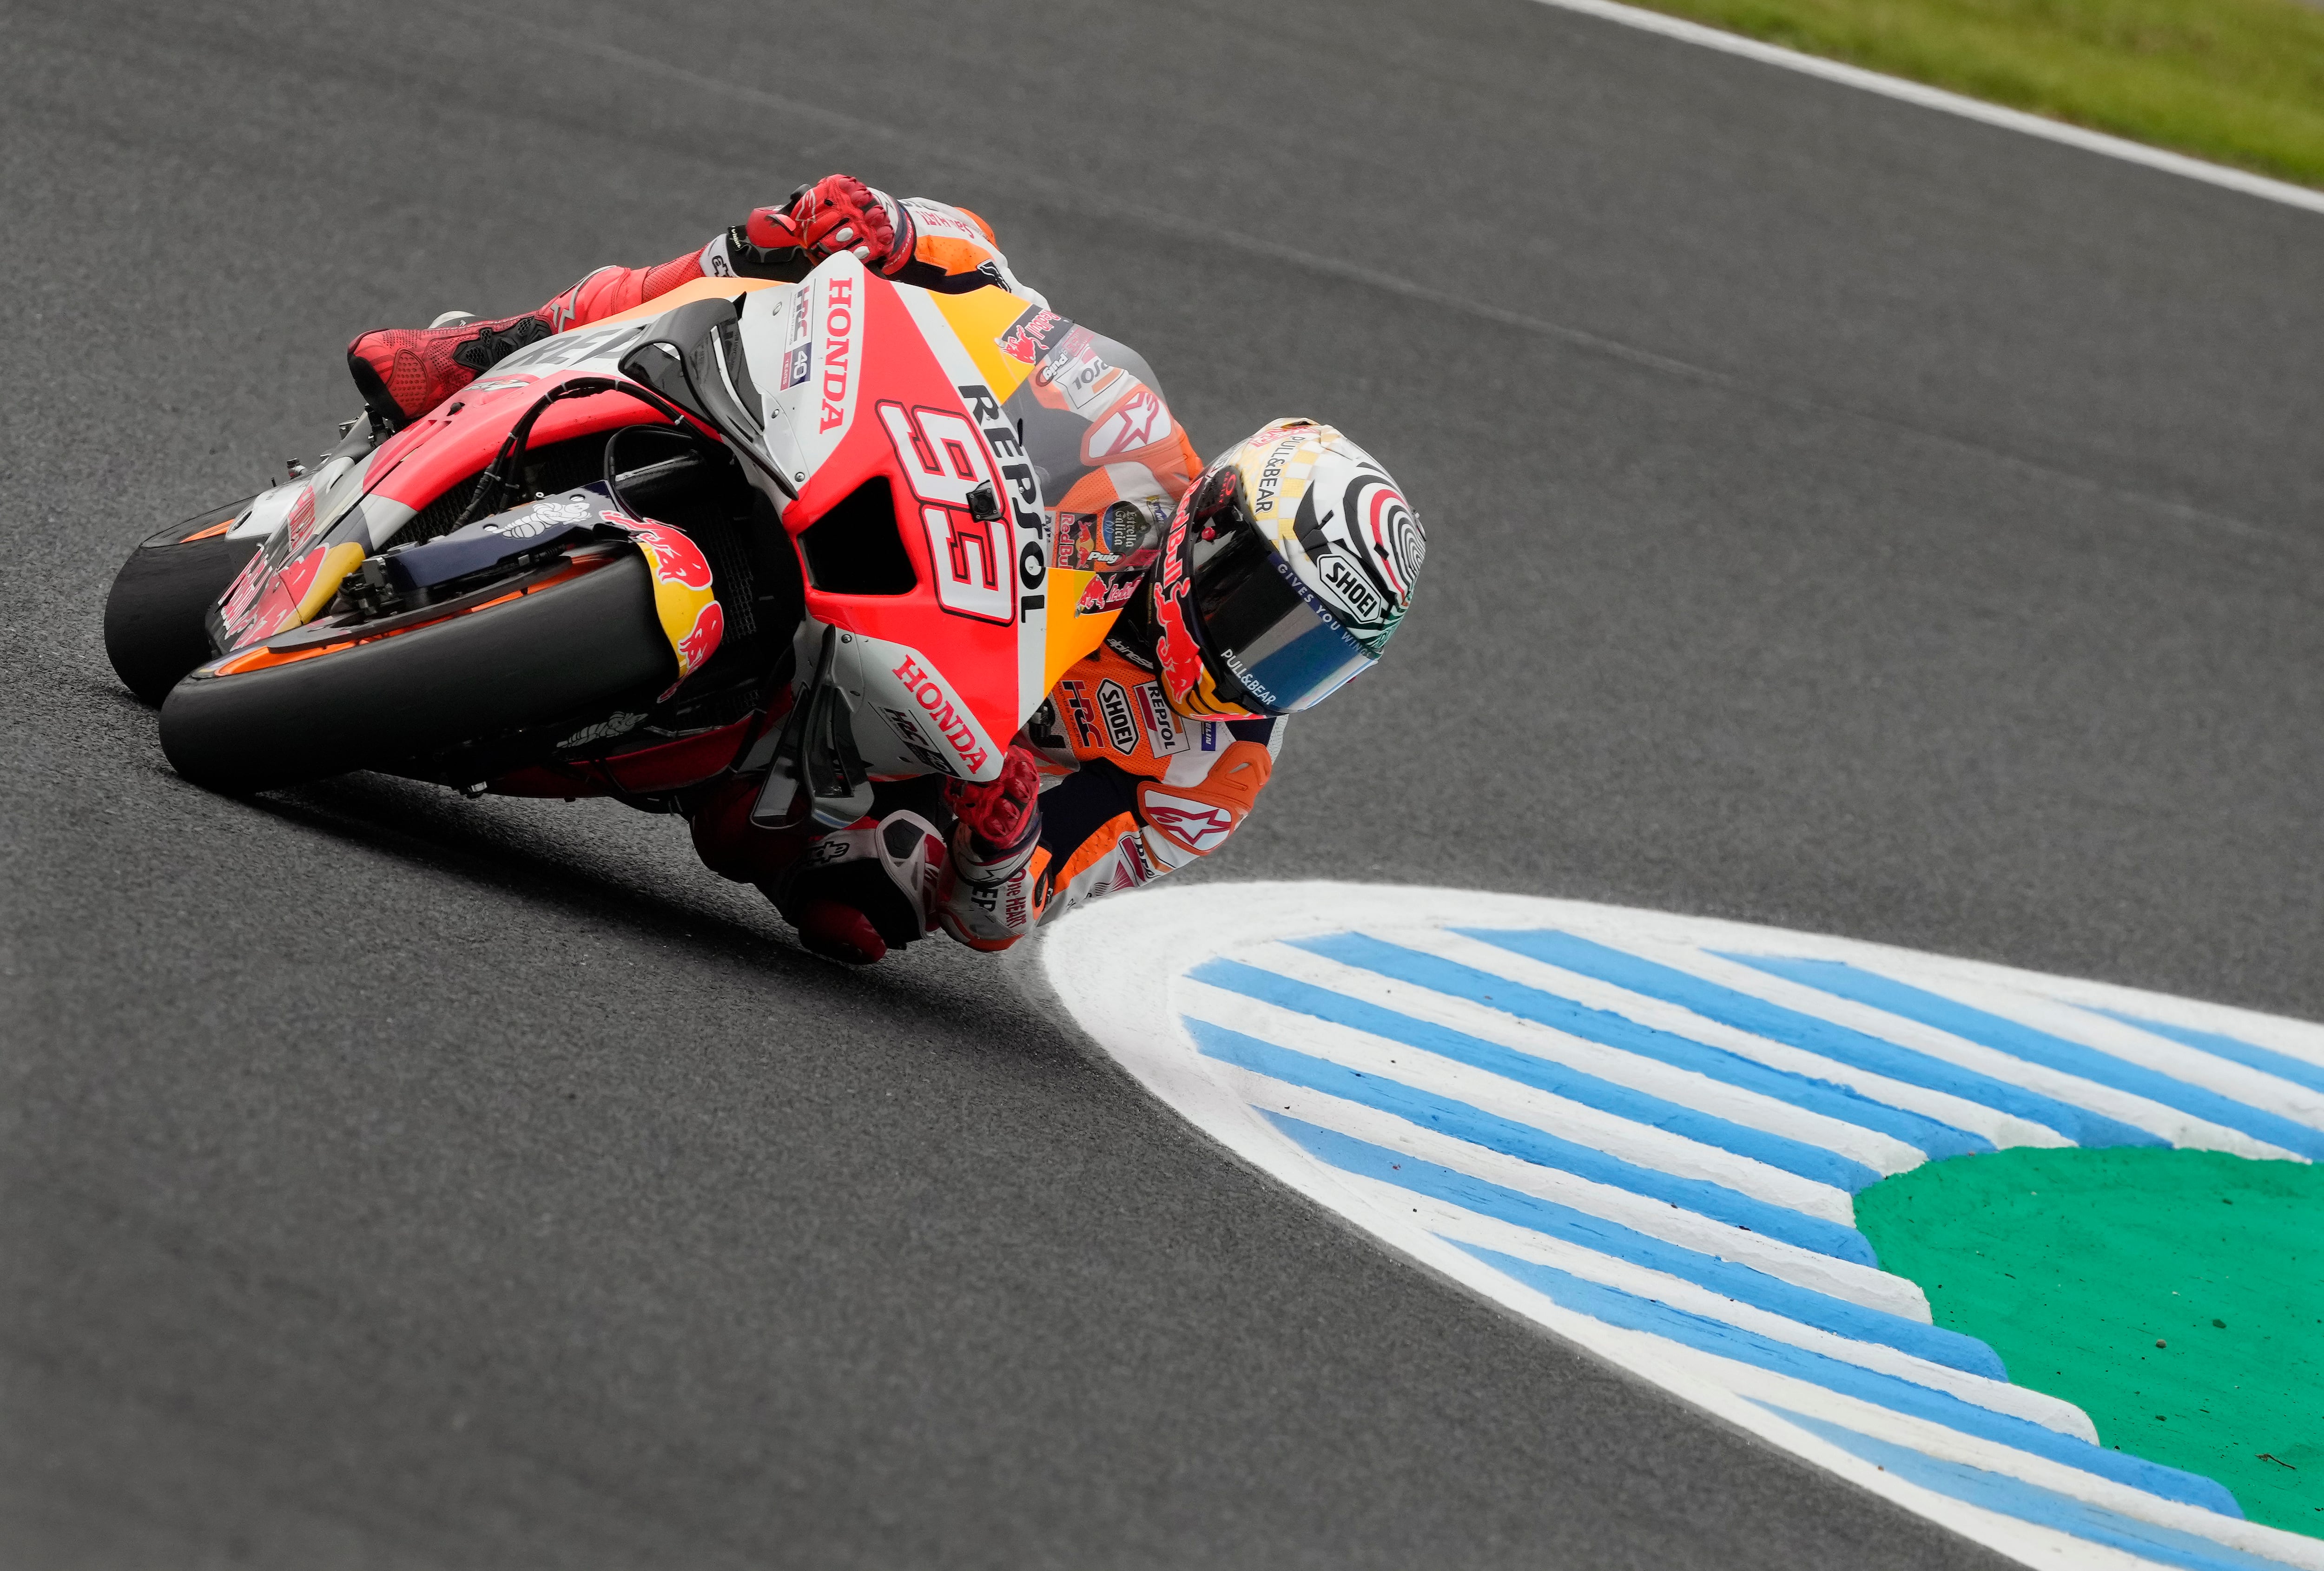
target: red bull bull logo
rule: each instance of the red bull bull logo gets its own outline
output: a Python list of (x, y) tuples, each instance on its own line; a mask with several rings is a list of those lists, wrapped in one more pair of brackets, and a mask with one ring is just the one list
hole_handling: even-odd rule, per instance
[(657, 580), (666, 580), (687, 589), (707, 590), (712, 587), (712, 571), (704, 555), (689, 537), (669, 527), (652, 520), (639, 520), (605, 510), (600, 515), (604, 520), (623, 530), (646, 551)]
[(689, 673), (707, 663), (721, 644), (724, 629), (723, 609), (715, 598), (700, 608), (691, 629), (676, 648), (682, 673)]
[(1162, 674), (1173, 697), (1182, 702), (1194, 690), (1204, 673), (1200, 648), (1185, 620), (1183, 596), (1175, 595), (1157, 599), (1157, 611), (1162, 634), (1156, 646)]
[(630, 537), (645, 556), (653, 580), (657, 615), (678, 665), (677, 679), (660, 697), (667, 699), (689, 675), (708, 662), (720, 645), (724, 631), (724, 613), (715, 596), (712, 569), (699, 547), (682, 532), (656, 521), (633, 519), (612, 510), (603, 510), (600, 519)]

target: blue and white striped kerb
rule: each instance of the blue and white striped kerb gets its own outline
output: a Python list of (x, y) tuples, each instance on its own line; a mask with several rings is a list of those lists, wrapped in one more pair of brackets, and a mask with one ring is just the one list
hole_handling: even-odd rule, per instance
[(2293, 1162), (2324, 1156), (2324, 1028), (2246, 1011), (1827, 937), (1606, 906), (1446, 890), (1312, 883), (1166, 888), (1091, 906), (1061, 923), (1044, 950), (1047, 977), (1083, 1024), (1146, 1086), (1231, 1149), (1425, 1265), (1735, 1423), (2031, 1566), (2324, 1568), (2324, 1542), (2248, 1523), (2218, 1483), (2100, 1447), (2084, 1412), (2012, 1383), (1985, 1343), (1934, 1327), (1920, 1289), (1881, 1270), (1852, 1217), (1856, 1190), (1926, 1161), (2011, 1145), (2179, 1145)]

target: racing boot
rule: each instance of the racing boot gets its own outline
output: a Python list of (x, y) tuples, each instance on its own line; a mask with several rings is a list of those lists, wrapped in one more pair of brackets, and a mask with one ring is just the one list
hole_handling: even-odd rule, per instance
[(878, 928), (865, 914), (847, 905), (826, 899), (808, 902), (784, 914), (794, 924), (803, 947), (810, 952), (847, 965), (870, 965), (884, 958), (890, 948)]
[(425, 329), (376, 329), (358, 336), (347, 347), (350, 372), (371, 413), (391, 430), (398, 429), (438, 405), (516, 350), (551, 335), (550, 309), (491, 321), (458, 316)]
[(811, 846), (817, 833), (810, 824), (776, 831), (753, 822), (751, 813), (767, 780), (764, 772), (723, 780), (701, 791), (687, 814), (694, 847), (706, 867), (725, 879), (771, 887), (779, 885)]
[(878, 820), (868, 816), (848, 828), (818, 835), (810, 849), (777, 883), (762, 886), (808, 951), (851, 965), (871, 964), (931, 932), (947, 860), (945, 841), (933, 822), (910, 810), (897, 810)]

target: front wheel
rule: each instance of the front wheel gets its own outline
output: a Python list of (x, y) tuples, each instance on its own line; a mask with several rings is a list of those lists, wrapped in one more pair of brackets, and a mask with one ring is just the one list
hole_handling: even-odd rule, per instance
[(106, 651), (123, 683), (143, 703), (158, 706), (179, 681), (212, 655), (204, 623), (208, 611), (221, 597), (259, 547), (255, 539), (231, 539), (227, 532), (250, 504), (246, 498), (164, 529), (136, 547), (116, 574), (105, 608), (103, 629)]
[(252, 791), (426, 758), (503, 732), (624, 705), (643, 706), (677, 677), (677, 659), (655, 614), (652, 582), (642, 554), (629, 547), (585, 548), (521, 578), (420, 614), (349, 627), (314, 626), (202, 666), (171, 691), (161, 712), (161, 741), (172, 766), (188, 779), (221, 790)]

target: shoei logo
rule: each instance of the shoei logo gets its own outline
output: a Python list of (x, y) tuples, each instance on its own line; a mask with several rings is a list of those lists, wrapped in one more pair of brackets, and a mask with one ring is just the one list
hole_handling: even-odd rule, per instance
[(1126, 755), (1135, 753), (1139, 739), (1139, 730), (1127, 693), (1118, 682), (1110, 679), (1101, 683), (1098, 693), (1098, 703), (1106, 729), (1110, 744), (1117, 752)]
[(1327, 550), (1316, 562), (1321, 585), (1325, 596), (1354, 620), (1364, 625), (1377, 624), (1386, 609), (1385, 601), (1356, 564), (1338, 550)]

